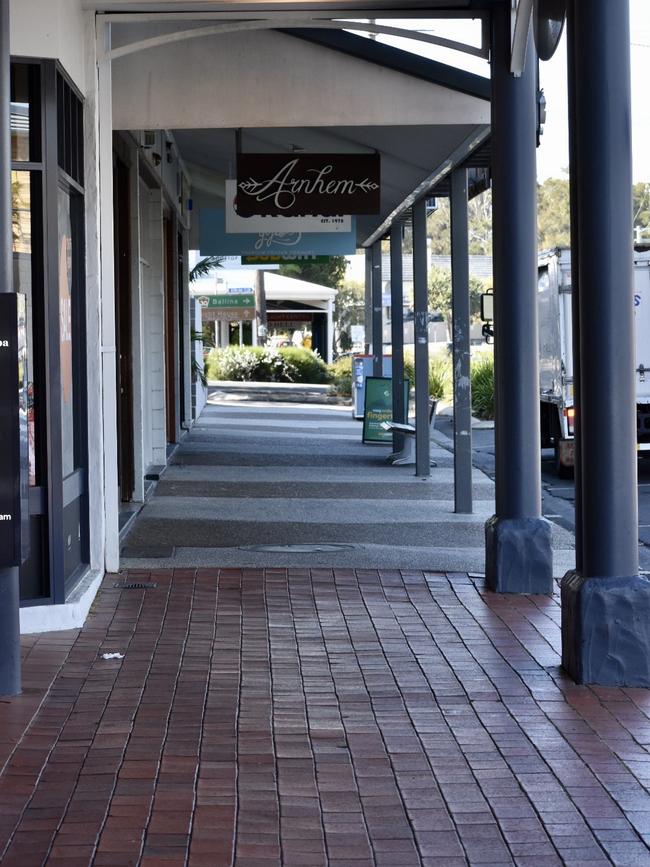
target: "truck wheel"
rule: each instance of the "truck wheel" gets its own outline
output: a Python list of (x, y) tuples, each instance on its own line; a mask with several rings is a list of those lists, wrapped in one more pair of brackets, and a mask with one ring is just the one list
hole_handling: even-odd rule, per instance
[(562, 479), (571, 479), (574, 475), (574, 470), (573, 466), (567, 466), (562, 463), (560, 457), (560, 447), (558, 443), (556, 443), (554, 449), (554, 455), (555, 471), (557, 476)]

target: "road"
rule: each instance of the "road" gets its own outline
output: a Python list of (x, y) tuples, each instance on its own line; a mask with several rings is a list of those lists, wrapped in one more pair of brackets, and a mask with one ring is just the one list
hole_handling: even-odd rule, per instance
[[(574, 510), (575, 488), (572, 479), (560, 479), (554, 472), (552, 450), (542, 450), (542, 511), (546, 517), (564, 528), (573, 532), (575, 528), (575, 515)], [(645, 572), (650, 572), (650, 459), (639, 460), (639, 548), (640, 569)], [(473, 430), (474, 464), (494, 479), (494, 430)], [(453, 420), (449, 417), (443, 416), (436, 419), (436, 429), (448, 437), (453, 438)]]

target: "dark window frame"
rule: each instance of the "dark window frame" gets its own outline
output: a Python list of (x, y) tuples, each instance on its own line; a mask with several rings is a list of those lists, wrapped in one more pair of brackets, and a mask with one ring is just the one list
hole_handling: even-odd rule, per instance
[[(42, 235), (39, 250), (42, 281), (34, 289), (42, 292), (43, 346), (34, 345), (34, 353), (40, 356), (40, 390), (45, 419), (38, 425), (41, 438), (40, 488), (32, 489), (30, 497), (30, 515), (40, 515), (44, 526), (43, 536), (47, 541), (40, 566), (43, 572), (43, 596), (21, 599), (22, 606), (65, 602), (67, 596), (89, 565), (87, 362), (85, 254), (85, 203), (83, 181), (83, 97), (58, 61), (38, 58), (11, 57), (12, 63), (32, 66), (40, 70), (40, 162), (12, 161), (12, 171), (39, 172), (41, 181), (40, 223)], [(74, 470), (65, 480), (63, 474), (61, 411), (61, 374), (59, 296), (58, 203), (59, 189), (70, 195), (73, 243), (73, 305), (72, 309), (75, 455)], [(64, 538), (63, 508), (79, 499), (81, 545), (79, 565), (66, 578), (64, 570), (65, 543)]]

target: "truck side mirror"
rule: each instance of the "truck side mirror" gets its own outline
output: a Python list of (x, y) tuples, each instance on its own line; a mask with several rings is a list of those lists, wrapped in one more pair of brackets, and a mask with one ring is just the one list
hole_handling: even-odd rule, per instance
[(487, 322), (493, 321), (493, 304), (494, 296), (492, 291), (481, 294), (480, 301), (480, 317), (482, 321)]
[(482, 328), (482, 333), (489, 345), (492, 341), (494, 336), (494, 332), (492, 324), (493, 320), (493, 306), (494, 296), (492, 291), (481, 294), (480, 301), (480, 317), (484, 324)]

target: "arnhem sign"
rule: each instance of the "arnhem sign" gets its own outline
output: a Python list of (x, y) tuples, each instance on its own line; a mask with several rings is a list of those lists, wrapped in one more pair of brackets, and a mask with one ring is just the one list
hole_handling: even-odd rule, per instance
[(296, 216), (312, 215), (335, 216), (342, 214), (377, 214), (380, 210), (380, 155), (375, 153), (361, 154), (256, 154), (246, 153), (237, 155), (237, 214), (243, 217), (271, 215)]
[(246, 217), (239, 215), (236, 209), (237, 189), (237, 183), (234, 179), (225, 181), (225, 217), (226, 233), (231, 234), (280, 233), (299, 232), (313, 233), (322, 232), (328, 233), (351, 232), (351, 215), (323, 216), (309, 216), (291, 217), (279, 215), (275, 216), (256, 216)]
[(199, 248), (202, 256), (277, 256), (285, 257), (295, 255), (353, 255), (356, 251), (356, 221), (352, 218), (350, 232), (326, 233), (279, 232), (249, 234), (228, 234), (225, 229), (225, 216), (224, 209), (204, 209), (200, 210), (199, 225)]
[(202, 309), (202, 321), (213, 321), (217, 320), (234, 321), (252, 321), (255, 317), (255, 294), (242, 294), (236, 294), (204, 295), (196, 296), (196, 300)]

